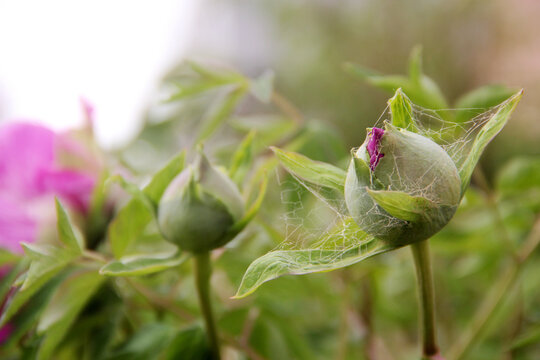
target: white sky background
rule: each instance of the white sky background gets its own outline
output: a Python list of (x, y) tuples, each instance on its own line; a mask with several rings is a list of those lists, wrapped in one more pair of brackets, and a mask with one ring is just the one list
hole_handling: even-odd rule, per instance
[(126, 142), (137, 133), (142, 121), (141, 116), (164, 73), (182, 57), (189, 43), (198, 9), (198, 0), (156, 0), (152, 1), (104, 0), (0, 0), (0, 123), (16, 120), (30, 120), (48, 125), (56, 130), (62, 130), (82, 124), (82, 118), (79, 97), (84, 97), (95, 106), (95, 129), (98, 140), (103, 146), (109, 148), (118, 146)]

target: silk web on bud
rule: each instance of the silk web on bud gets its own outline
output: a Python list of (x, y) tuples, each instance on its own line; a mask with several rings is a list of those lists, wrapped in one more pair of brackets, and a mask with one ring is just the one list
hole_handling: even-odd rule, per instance
[[(282, 189), (281, 200), (285, 210), (282, 221), (285, 240), (274, 250), (311, 250), (305, 253), (310, 259), (303, 259), (302, 264), (292, 264), (290, 257), (283, 260), (288, 267), (306, 269), (305, 263), (310, 263), (322, 270), (330, 270), (348, 264), (348, 257), (366, 257), (388, 250), (374, 245), (378, 241), (361, 230), (348, 213), (343, 194), (335, 190), (312, 184), (286, 172), (279, 168), (276, 173), (278, 181)], [(456, 117), (457, 109), (448, 109), (432, 110), (412, 105), (412, 116), (417, 133), (432, 140), (443, 148), (454, 162), (459, 172), (471, 149), (475, 137), (483, 127), (504, 103), (480, 114), (465, 122), (455, 122), (451, 120)], [(379, 207), (375, 206), (368, 211), (383, 215), (379, 226), (395, 226), (404, 222), (381, 211)], [(417, 178), (416, 184), (423, 184), (423, 188), (413, 184), (410, 190), (413, 195), (418, 196), (429, 193), (429, 185)], [(384, 128), (385, 121), (390, 122), (391, 116), (388, 106), (376, 122), (372, 124), (372, 128)], [(468, 109), (459, 109), (460, 112), (469, 111), (477, 115), (482, 109), (472, 108)], [(371, 157), (375, 163), (383, 156), (374, 152)], [(372, 133), (373, 137), (378, 137), (379, 133)]]

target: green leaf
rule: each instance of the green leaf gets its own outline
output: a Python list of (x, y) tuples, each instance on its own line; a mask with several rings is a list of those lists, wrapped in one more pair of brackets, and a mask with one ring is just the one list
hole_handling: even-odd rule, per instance
[(190, 360), (212, 360), (213, 355), (211, 349), (208, 344), (204, 330), (199, 327), (193, 327), (180, 331), (170, 343), (165, 354), (164, 359), (173, 360), (177, 359)]
[(230, 235), (235, 235), (244, 229), (255, 216), (258, 212), (263, 201), (266, 193), (268, 178), (264, 177), (259, 189), (257, 198), (242, 218), (238, 222), (234, 224), (229, 231)]
[(258, 100), (264, 103), (270, 103), (274, 89), (274, 81), (275, 75), (272, 70), (266, 70), (262, 75), (255, 79), (250, 81), (250, 90), (251, 94), (255, 96)]
[(467, 93), (457, 100), (455, 107), (458, 109), (456, 116), (456, 122), (461, 123), (469, 120), (492, 107), (502, 103), (516, 93), (516, 90), (502, 85), (488, 85), (476, 89)]
[(196, 74), (196, 78), (190, 78), (178, 81), (175, 84), (179, 90), (168, 99), (169, 102), (174, 101), (181, 100), (208, 92), (223, 86), (229, 85), (245, 81), (245, 79), (242, 75), (232, 71), (222, 70), (217, 71), (194, 62), (188, 62), (188, 64), (191, 69)]
[(96, 270), (88, 270), (87, 269), (77, 271), (68, 277), (56, 290), (40, 318), (37, 329), (38, 334), (45, 335), (40, 345), (37, 359), (49, 359), (57, 346), (61, 341), (77, 317), (80, 312), (91, 297), (97, 290), (105, 278), (99, 275)]
[(390, 93), (394, 93), (397, 89), (401, 88), (410, 87), (410, 79), (404, 76), (400, 75), (383, 75), (377, 72), (357, 64), (349, 63), (344, 64), (344, 69), (349, 73), (363, 80), (372, 85)]
[(133, 199), (121, 209), (111, 223), (109, 227), (108, 235), (110, 240), (112, 252), (117, 259), (123, 256), (128, 246), (136, 240), (144, 231), (147, 226), (154, 219), (153, 215), (143, 203), (137, 199)]
[(415, 132), (416, 128), (414, 121), (411, 101), (407, 97), (402, 91), (401, 89), (398, 89), (395, 94), (388, 102), (390, 108), (392, 119), (392, 124), (397, 127), (409, 130)]
[(463, 195), (468, 185), (474, 169), (488, 143), (500, 132), (510, 117), (521, 98), (524, 90), (521, 90), (499, 106), (497, 111), (491, 117), (479, 132), (475, 138), (470, 151), (467, 155), (464, 161), (458, 168), (459, 173), (461, 180), (461, 188)]
[(17, 255), (12, 253), (11, 252), (4, 249), (0, 249), (0, 266), (2, 266), (8, 264), (12, 264), (18, 261), (21, 258)]
[(367, 191), (369, 194), (376, 202), (380, 206), (391, 215), (399, 219), (410, 221), (416, 221), (420, 219), (428, 212), (436, 208), (438, 206), (426, 198), (416, 196), (412, 196), (404, 192), (396, 191), (386, 191), (382, 190), (380, 191), (372, 190), (368, 188)]
[(164, 192), (169, 184), (184, 168), (185, 151), (176, 156), (166, 165), (154, 175), (150, 182), (142, 191), (133, 185), (128, 185), (129, 190), (137, 196), (130, 200), (117, 214), (109, 226), (108, 234), (110, 241), (113, 254), (117, 258), (122, 257), (125, 253), (126, 249), (140, 237), (149, 224), (153, 221), (155, 212), (158, 204)]
[(71, 250), (76, 254), (81, 254), (84, 247), (82, 243), (82, 239), (77, 239), (72, 227), (71, 223), (65, 210), (62, 205), (56, 197), (55, 199), (56, 210), (57, 218), (57, 226), (58, 236), (61, 242), (66, 245), (67, 249)]
[(107, 276), (138, 276), (150, 274), (162, 271), (171, 268), (176, 267), (183, 263), (189, 256), (188, 254), (180, 252), (171, 257), (161, 258), (139, 257), (123, 259), (116, 261), (111, 261), (100, 269), (99, 274)]
[(346, 176), (346, 171), (327, 163), (312, 160), (300, 154), (283, 150), (272, 146), (271, 148), (279, 159), (284, 167), (292, 174), (312, 184), (318, 185), (334, 189), (342, 193), (344, 192), (344, 188)]
[(201, 78), (219, 81), (237, 82), (245, 80), (244, 76), (232, 70), (226, 69), (219, 69), (215, 70), (208, 67), (200, 63), (192, 61), (187, 61), (188, 64), (192, 70), (198, 74)]
[(175, 327), (171, 325), (163, 323), (151, 323), (143, 326), (127, 341), (109, 355), (105, 360), (140, 360), (157, 359), (165, 348), (166, 349), (175, 335)]
[(229, 171), (229, 177), (237, 184), (241, 184), (244, 179), (247, 170), (253, 159), (253, 142), (255, 135), (255, 131), (250, 131), (239, 146), (233, 156), (232, 162)]
[(246, 93), (246, 85), (242, 84), (237, 86), (226, 95), (210, 112), (208, 116), (204, 119), (204, 123), (196, 140), (196, 144), (201, 143), (212, 135), (224, 121), (228, 119), (233, 112), (240, 101)]
[(31, 297), (49, 281), (75, 259), (79, 256), (70, 249), (62, 248), (44, 244), (43, 245), (29, 244), (22, 243), (26, 255), (32, 260), (23, 282), (20, 288), (11, 299), (7, 305), (0, 321), (0, 326), (6, 323), (26, 302)]
[(272, 115), (258, 115), (256, 116), (251, 116), (235, 117), (231, 122), (232, 127), (240, 131), (246, 132), (255, 131), (257, 135), (253, 143), (253, 152), (256, 153), (266, 150), (270, 145), (274, 145), (283, 141), (283, 139), (287, 139), (294, 134), (297, 129), (297, 124), (287, 117)]
[(21, 261), (10, 264), (5, 268), (8, 272), (4, 273), (0, 279), (0, 299), (5, 299), (18, 276), (19, 276), (21, 272), (25, 270), (28, 266), (28, 260), (26, 259), (21, 260)]
[(170, 182), (184, 169), (185, 165), (185, 160), (186, 152), (182, 151), (172, 159), (161, 169), (153, 176), (149, 184), (144, 187), (143, 191), (150, 200), (156, 205), (158, 204), (162, 196)]
[(409, 59), (409, 77), (412, 83), (419, 85), (421, 81), (423, 73), (422, 70), (422, 46), (417, 44), (412, 50)]
[(413, 103), (423, 107), (436, 110), (441, 109), (447, 109), (448, 105), (441, 91), (435, 82), (430, 78), (423, 74), (418, 81), (412, 81), (409, 77), (398, 75), (383, 75), (356, 64), (346, 63), (345, 70), (351, 74), (358, 77), (363, 80), (372, 85), (393, 94), (397, 89), (402, 88), (403, 92), (407, 94)]
[[(15, 327), (10, 334), (9, 338), (6, 342), (2, 344), (2, 348), (8, 349), (12, 346), (20, 345), (19, 340), (26, 335), (31, 328), (34, 328), (43, 310), (48, 303), (51, 297), (53, 292), (68, 274), (68, 271), (58, 275), (49, 281), (26, 302), (24, 307), (24, 311), (17, 312), (10, 320), (10, 323)], [(35, 356), (31, 358), (35, 360)]]
[(361, 230), (350, 218), (340, 224), (330, 233), (323, 235), (317, 243), (317, 248), (294, 250), (279, 250), (270, 252), (251, 263), (243, 277), (235, 298), (242, 298), (248, 296), (264, 283), (284, 275), (298, 275), (319, 272), (331, 271), (348, 266), (373, 256), (393, 249), (388, 245), (372, 237)]
[(128, 181), (121, 175), (117, 174), (117, 175), (112, 176), (106, 181), (109, 183), (113, 183), (113, 182), (118, 184), (127, 192), (133, 197), (133, 200), (136, 200), (146, 207), (146, 209), (154, 215), (157, 210), (157, 204), (151, 201), (151, 199), (146, 195), (144, 191), (140, 189), (137, 185)]
[(514, 340), (511, 346), (511, 349), (514, 350), (522, 348), (533, 345), (538, 345), (540, 342), (540, 323), (536, 324), (528, 329), (522, 334)]
[(515, 194), (534, 189), (540, 189), (540, 158), (536, 157), (519, 157), (512, 160), (505, 165), (497, 176), (497, 189), (505, 194)]
[(107, 189), (105, 183), (109, 176), (108, 170), (103, 170), (95, 184), (93, 191), (92, 191), (90, 203), (84, 226), (84, 234), (85, 246), (88, 248), (95, 248), (105, 236), (107, 226), (109, 221), (107, 212), (105, 207), (108, 195)]

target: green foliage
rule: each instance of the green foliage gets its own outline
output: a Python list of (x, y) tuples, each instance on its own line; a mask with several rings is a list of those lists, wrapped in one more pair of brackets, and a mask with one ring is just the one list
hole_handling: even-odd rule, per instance
[(113, 253), (117, 259), (122, 257), (130, 246), (137, 240), (152, 221), (159, 201), (169, 183), (183, 170), (184, 166), (185, 153), (183, 152), (174, 158), (165, 166), (155, 174), (148, 185), (141, 192), (136, 185), (128, 184), (120, 177), (116, 177), (127, 190), (135, 196), (117, 213), (115, 218), (110, 225), (108, 233)]
[[(201, 140), (211, 158), (229, 166), (225, 171), (241, 189), (247, 204), (244, 215), (229, 230), (235, 240), (212, 254), (214, 274), (210, 285), (217, 326), (228, 357), (274, 360), (291, 359), (307, 360), (369, 358), (372, 354), (400, 359), (418, 358), (418, 345), (415, 339), (417, 308), (413, 289), (414, 277), (408, 253), (363, 231), (347, 212), (343, 196), (349, 147), (333, 125), (298, 115), (274, 89), (274, 74), (268, 70), (252, 80), (234, 71), (188, 63), (166, 81), (177, 87), (167, 106), (177, 106), (171, 117), (150, 119), (139, 139), (156, 151), (146, 158), (147, 166), (122, 170), (126, 177), (112, 176), (107, 185), (116, 180), (131, 198), (116, 202), (116, 213), (105, 234), (89, 242), (88, 223), (105, 227), (112, 200), (121, 196), (101, 182), (93, 196), (91, 214), (75, 217), (56, 202), (58, 238), (42, 243), (26, 244), (24, 257), (0, 251), (0, 264), (12, 267), (0, 284), (0, 294), (7, 297), (1, 320), (13, 326), (11, 338), (0, 347), (0, 357), (28, 359), (211, 359), (193, 281), (193, 274), (187, 254), (164, 241), (155, 220), (157, 206), (170, 182), (183, 170), (185, 157), (192, 158), (191, 150), (174, 157), (167, 165), (153, 171), (181, 149), (194, 149)], [(532, 254), (540, 209), (540, 165), (536, 157), (514, 158), (484, 184), (473, 178), (473, 187), (467, 188), (472, 172), (488, 143), (504, 126), (522, 95), (501, 86), (485, 86), (458, 98), (456, 111), (437, 112), (444, 120), (464, 124), (480, 113), (487, 122), (461, 154), (468, 154), (460, 164), (463, 199), (453, 220), (429, 241), (434, 253), (434, 268), (442, 355), (455, 354), (456, 340), (480, 328), (460, 358), (497, 359), (511, 352), (515, 359), (537, 359), (538, 330), (535, 315), (539, 306), (538, 262)], [(447, 109), (449, 104), (436, 84), (422, 72), (421, 48), (412, 52), (407, 76), (382, 75), (357, 65), (348, 65), (348, 70), (370, 83), (394, 94), (388, 102), (393, 126), (418, 132), (416, 114), (425, 109)], [(412, 223), (432, 209), (433, 203), (425, 198), (382, 187), (380, 180), (372, 178), (367, 162), (354, 161), (357, 177), (375, 185), (368, 193), (388, 214)], [(363, 113), (371, 114), (355, 93), (332, 95), (331, 90), (320, 99), (330, 101), (350, 96)], [(517, 285), (497, 292), (489, 291), (503, 280)], [(331, 115), (308, 108), (300, 101), (305, 112), (334, 119)], [(438, 131), (444, 141), (461, 134)], [(493, 313), (476, 304), (496, 304)], [(490, 318), (485, 324), (477, 319), (486, 312)], [(235, 113), (239, 103), (245, 104), (241, 116)], [(277, 168), (280, 163), (291, 175), (285, 175)], [(303, 91), (309, 92), (311, 86), (303, 84)], [(336, 109), (346, 102), (333, 102)], [(356, 114), (350, 107), (341, 111)], [(284, 276), (312, 273), (308, 276)], [(502, 296), (493, 300), (491, 293)]]
[(233, 155), (231, 164), (229, 170), (229, 176), (238, 186), (242, 183), (246, 175), (253, 160), (254, 153), (253, 144), (256, 132), (252, 130), (248, 134), (241, 143)]
[(51, 279), (58, 274), (74, 260), (80, 255), (76, 253), (72, 250), (74, 249), (58, 247), (50, 245), (38, 245), (24, 244), (25, 254), (31, 259), (30, 266), (25, 276), (21, 286), (9, 301), (2, 315), (0, 322), (2, 324), (7, 323), (16, 312), (37, 292)]
[(54, 351), (76, 319), (83, 307), (89, 300), (97, 290), (104, 280), (95, 269), (83, 269), (74, 272), (67, 278), (62, 283), (55, 291), (41, 315), (37, 329), (37, 333), (44, 336), (39, 348), (37, 359), (49, 359)]
[(138, 276), (150, 274), (177, 267), (183, 263), (189, 256), (186, 254), (179, 252), (171, 257), (162, 258), (138, 257), (130, 257), (126, 259), (122, 259), (117, 261), (112, 261), (108, 263), (99, 270), (100, 275), (113, 276)]
[(455, 106), (458, 110), (455, 121), (461, 123), (466, 121), (497, 105), (501, 104), (515, 94), (517, 90), (501, 85), (487, 85), (473, 90), (459, 98), (456, 102)]
[(274, 90), (274, 81), (275, 75), (273, 71), (267, 70), (261, 74), (258, 78), (254, 79), (250, 82), (250, 93), (254, 96), (260, 101), (264, 103), (270, 103)]
[(80, 255), (84, 247), (83, 242), (77, 238), (70, 223), (69, 219), (65, 210), (59, 201), (56, 198), (55, 200), (57, 219), (57, 228), (59, 240), (67, 247), (65, 248), (75, 255)]
[(257, 197), (254, 201), (250, 206), (242, 218), (235, 223), (233, 225), (229, 230), (230, 234), (235, 235), (242, 231), (254, 218), (257, 214), (263, 202), (266, 193), (267, 185), (267, 178), (264, 178), (260, 185)]
[(342, 192), (344, 191), (344, 187), (346, 175), (345, 171), (329, 164), (312, 160), (300, 154), (283, 150), (273, 147), (272, 149), (286, 169), (296, 176), (308, 182), (313, 184), (330, 188)]
[(178, 332), (167, 349), (165, 359), (169, 359), (171, 360), (180, 358), (188, 360), (211, 360), (212, 356), (211, 352), (208, 346), (206, 336), (203, 330), (199, 327), (192, 327)]
[(502, 168), (497, 178), (497, 187), (499, 191), (504, 194), (517, 194), (535, 190), (539, 190), (540, 184), (540, 159), (533, 157), (527, 158), (519, 157), (512, 160)]
[(243, 84), (228, 92), (213, 108), (211, 108), (207, 116), (202, 123), (202, 128), (196, 140), (196, 143), (201, 143), (210, 137), (226, 119), (228, 119), (240, 101), (244, 96), (246, 92), (246, 86)]
[(140, 328), (131, 338), (109, 354), (105, 359), (110, 360), (138, 360), (155, 359), (159, 358), (160, 354), (168, 345), (174, 337), (174, 328), (170, 325), (158, 323), (150, 323)]
[(393, 93), (401, 88), (410, 98), (417, 105), (430, 109), (447, 109), (448, 105), (446, 99), (437, 85), (432, 79), (423, 74), (421, 66), (421, 50), (417, 47), (411, 54), (409, 66), (409, 76), (391, 75), (383, 75), (356, 64), (349, 63), (345, 64), (345, 70), (349, 73), (361, 79), (374, 86), (384, 90), (389, 93)]
[[(240, 298), (250, 295), (261, 285), (266, 282), (287, 274), (297, 275), (335, 270), (358, 262), (391, 249), (388, 245), (378, 241), (362, 231), (352, 220), (348, 219), (334, 228), (330, 233), (322, 236), (318, 242), (318, 247), (313, 249), (291, 250), (279, 250), (273, 251), (255, 260), (246, 271), (235, 297)], [(340, 241), (344, 238), (352, 244), (346, 251), (335, 250), (335, 243)]]
[(467, 155), (463, 163), (458, 166), (459, 173), (461, 180), (462, 195), (464, 192), (469, 183), (472, 173), (482, 154), (485, 148), (488, 144), (502, 129), (510, 117), (515, 108), (522, 97), (523, 91), (519, 91), (498, 107), (496, 112), (481, 129), (475, 138), (470, 151)]

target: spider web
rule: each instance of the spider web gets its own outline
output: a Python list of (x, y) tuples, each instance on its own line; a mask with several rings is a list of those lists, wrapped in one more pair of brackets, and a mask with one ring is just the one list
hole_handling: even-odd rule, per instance
[[(276, 175), (282, 189), (281, 200), (286, 210), (281, 219), (284, 227), (285, 240), (274, 250), (303, 250), (306, 257), (285, 259), (287, 266), (292, 269), (297, 268), (307, 272), (310, 265), (326, 271), (325, 264), (334, 268), (344, 266), (339, 263), (356, 262), (366, 257), (388, 250), (373, 244), (377, 242), (372, 236), (367, 234), (352, 219), (348, 213), (343, 194), (340, 194), (335, 190), (313, 184), (291, 174), (277, 170)], [(505, 103), (484, 111), (480, 108), (431, 110), (413, 105), (411, 114), (417, 133), (433, 140), (450, 156), (459, 172), (471, 150), (474, 140), (482, 128)], [(403, 180), (403, 184), (407, 184), (407, 189), (399, 189), (413, 195), (428, 196), (434, 192), (433, 174), (428, 173), (433, 169), (427, 169), (425, 175), (416, 179), (403, 179), (401, 174), (391, 174), (392, 177)], [(373, 226), (378, 227), (394, 226), (405, 221), (391, 216), (375, 205), (367, 212), (377, 214), (379, 219)], [(384, 127), (384, 122), (392, 119), (388, 106), (373, 126)], [(464, 122), (453, 121), (458, 111), (479, 114)]]
[[(358, 204), (362, 206), (361, 213), (366, 215), (356, 223), (348, 213), (342, 189), (338, 190), (317, 185), (296, 176), (291, 167), (292, 174), (277, 170), (277, 180), (282, 189), (281, 201), (285, 211), (281, 219), (285, 240), (272, 251), (253, 261), (245, 273), (236, 296), (241, 297), (247, 296), (265, 282), (286, 274), (303, 274), (332, 270), (350, 265), (377, 254), (394, 249), (405, 244), (393, 241), (380, 240), (370, 235), (397, 225), (409, 225), (405, 221), (391, 216), (376, 204), (367, 192), (361, 192)], [(447, 209), (454, 210), (471, 172), (484, 147), (502, 128), (521, 96), (521, 91), (503, 103), (484, 112), (480, 108), (431, 110), (412, 105), (410, 113), (416, 133), (433, 140), (438, 146), (428, 143), (420, 144), (414, 153), (424, 158), (431, 152), (446, 152), (449, 156), (438, 156), (435, 164), (425, 160), (417, 161), (416, 166), (391, 167), (405, 159), (399, 158), (398, 147), (392, 154), (393, 164), (383, 160), (378, 166), (384, 166), (384, 170), (377, 175), (392, 177), (382, 182), (372, 177), (372, 188), (379, 190), (397, 190), (414, 195), (420, 195), (439, 205), (438, 212)], [(392, 117), (387, 107), (373, 126), (381, 127)], [(459, 177), (454, 173), (442, 169), (446, 166), (433, 166), (444, 161), (458, 169)], [(465, 118), (465, 111), (473, 114), (467, 122), (457, 122), (452, 120)], [(315, 170), (306, 168), (298, 173), (309, 174)], [(298, 170), (303, 161), (291, 161)], [(384, 184), (393, 184), (397, 189), (384, 188)], [(339, 178), (339, 170), (334, 170), (332, 178)], [(450, 192), (446, 187), (452, 185)]]

